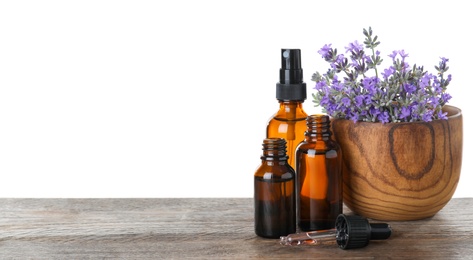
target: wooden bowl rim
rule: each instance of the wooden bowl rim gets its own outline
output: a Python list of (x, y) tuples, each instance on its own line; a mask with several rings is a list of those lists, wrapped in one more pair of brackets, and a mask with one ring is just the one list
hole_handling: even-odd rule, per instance
[[(384, 127), (385, 127), (402, 124), (422, 124), (438, 122), (444, 121), (445, 120), (438, 119), (428, 122), (421, 121), (409, 122), (392, 122), (383, 124), (379, 122), (368, 122), (360, 121), (356, 122), (356, 123), (349, 119), (341, 118), (336, 118), (330, 117), (331, 122), (332, 121), (348, 121), (356, 125), (357, 124), (369, 124), (378, 125)], [(451, 119), (455, 119), (462, 116), (462, 111), (460, 108), (450, 105), (443, 105), (443, 110), (448, 113), (447, 116), (448, 120)]]
[(443, 110), (444, 110), (449, 113), (452, 112), (452, 115), (447, 114), (448, 119), (449, 118), (453, 118), (458, 117), (462, 115), (462, 110), (460, 108), (450, 105), (444, 105)]

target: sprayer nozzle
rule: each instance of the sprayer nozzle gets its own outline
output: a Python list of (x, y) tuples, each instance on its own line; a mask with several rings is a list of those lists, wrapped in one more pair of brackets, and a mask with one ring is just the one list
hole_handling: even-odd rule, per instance
[(281, 49), (281, 58), (280, 81), (281, 84), (298, 84), (303, 82), (303, 72), (301, 66), (301, 54), (300, 49)]
[(301, 68), (301, 53), (299, 49), (282, 49), (281, 69), (288, 70), (300, 70)]

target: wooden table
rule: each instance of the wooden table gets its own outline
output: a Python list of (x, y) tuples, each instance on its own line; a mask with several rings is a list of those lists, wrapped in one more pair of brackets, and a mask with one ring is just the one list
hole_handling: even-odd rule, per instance
[(180, 259), (187, 258), (210, 259), (246, 259), (250, 258), (325, 259), (351, 258), (362, 259), (385, 258), (420, 259), (473, 259), (473, 198), (457, 198), (450, 201), (445, 208), (433, 217), (421, 221), (389, 222), (393, 229), (393, 235), (386, 241), (373, 241), (365, 248), (349, 250), (342, 250), (335, 246), (282, 246), (277, 239), (264, 239), (254, 235), (253, 208), (253, 198), (204, 198), (200, 199), (170, 198), (157, 199), (0, 199), (0, 259)]

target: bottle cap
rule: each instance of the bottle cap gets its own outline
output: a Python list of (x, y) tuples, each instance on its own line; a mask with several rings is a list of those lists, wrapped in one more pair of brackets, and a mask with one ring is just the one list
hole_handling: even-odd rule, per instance
[(289, 101), (302, 101), (306, 99), (306, 83), (303, 82), (303, 71), (301, 67), (301, 53), (300, 49), (281, 49), (281, 59), (280, 78), (279, 83), (276, 84), (276, 97), (278, 100)]
[(341, 249), (348, 249), (365, 247), (369, 242), (371, 240), (382, 240), (386, 239), (390, 237), (392, 231), (389, 225), (385, 223), (369, 223), (367, 219), (360, 216), (354, 215), (348, 215), (340, 214), (337, 218), (335, 224), (337, 230), (336, 239), (337, 243)]

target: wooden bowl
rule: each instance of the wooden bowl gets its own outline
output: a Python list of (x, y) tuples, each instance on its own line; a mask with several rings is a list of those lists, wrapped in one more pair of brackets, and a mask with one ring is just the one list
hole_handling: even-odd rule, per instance
[(383, 220), (417, 220), (433, 216), (447, 204), (455, 192), (460, 177), (462, 157), (463, 131), (461, 110), (455, 107), (446, 105), (443, 110), (448, 113), (448, 120), (437, 120), (430, 122), (392, 123), (384, 124), (380, 123), (354, 122), (344, 119), (332, 119), (332, 128), (335, 139), (341, 147), (343, 160), (343, 195), (344, 203), (355, 213), (369, 218)]

